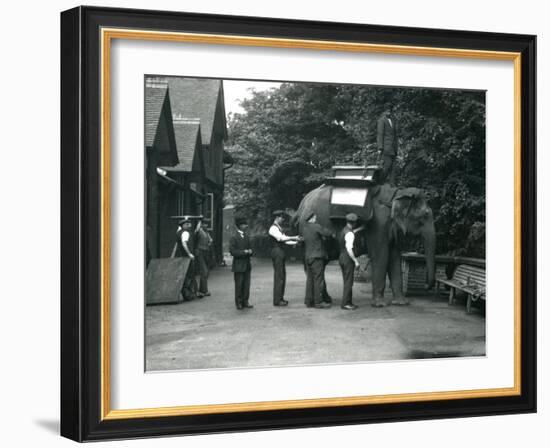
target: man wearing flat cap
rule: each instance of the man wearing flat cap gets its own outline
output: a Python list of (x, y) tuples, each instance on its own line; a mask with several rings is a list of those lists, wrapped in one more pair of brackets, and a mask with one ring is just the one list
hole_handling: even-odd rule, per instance
[(213, 241), (211, 237), (203, 226), (203, 216), (199, 216), (195, 230), (196, 246), (196, 267), (200, 278), (197, 296), (210, 296), (211, 294), (208, 289), (208, 282), (209, 270), (208, 259), (211, 246)]
[(195, 256), (193, 252), (194, 250), (194, 238), (192, 234), (192, 224), (191, 220), (188, 216), (184, 216), (178, 223), (178, 229), (176, 233), (176, 257), (184, 257), (189, 259), (189, 263), (181, 294), (186, 302), (187, 301), (197, 298), (197, 287), (195, 277), (195, 268), (194, 264)]
[(284, 306), (288, 305), (288, 301), (284, 300), (284, 296), (286, 281), (285, 250), (284, 249), (285, 245), (295, 245), (300, 240), (300, 236), (289, 236), (284, 233), (282, 226), (286, 217), (286, 213), (282, 210), (277, 210), (273, 212), (274, 220), (268, 232), (273, 243), (271, 254), (274, 272), (273, 293), (273, 306)]
[(339, 262), (342, 271), (343, 281), (343, 291), (341, 308), (347, 310), (354, 310), (358, 307), (352, 303), (352, 292), (354, 280), (354, 276), (355, 268), (360, 266), (356, 257), (355, 240), (356, 233), (364, 229), (358, 226), (358, 216), (353, 213), (346, 214), (346, 224), (340, 233), (339, 240), (340, 251)]
[(396, 123), (393, 114), (393, 108), (391, 104), (388, 103), (384, 105), (384, 109), (377, 123), (377, 146), (382, 159), (382, 172), (379, 180), (383, 183), (387, 181), (393, 185), (394, 181), (393, 170), (394, 172), (394, 165), (398, 150), (398, 136)]
[(251, 273), (251, 264), (250, 260), (252, 253), (249, 236), (247, 232), (248, 223), (245, 217), (235, 217), (236, 231), (234, 235), (230, 238), (229, 245), (230, 254), (233, 256), (232, 271), (234, 273), (235, 293), (235, 304), (237, 309), (241, 310), (254, 307), (249, 302), (250, 283)]
[(324, 273), (328, 255), (325, 247), (324, 238), (335, 237), (330, 230), (323, 227), (317, 222), (317, 214), (311, 213), (307, 218), (302, 230), (302, 235), (305, 247), (306, 292), (305, 299), (305, 303), (307, 307), (321, 309), (332, 307), (329, 303), (323, 301), (323, 292), (326, 288)]

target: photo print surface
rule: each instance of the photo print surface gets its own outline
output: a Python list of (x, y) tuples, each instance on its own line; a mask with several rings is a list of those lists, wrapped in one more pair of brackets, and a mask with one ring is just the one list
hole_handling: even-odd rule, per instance
[(277, 81), (237, 80), (149, 75), (144, 78), (145, 154), (145, 350), (147, 371), (291, 366), (486, 356), (485, 275), (486, 145), (486, 91)]

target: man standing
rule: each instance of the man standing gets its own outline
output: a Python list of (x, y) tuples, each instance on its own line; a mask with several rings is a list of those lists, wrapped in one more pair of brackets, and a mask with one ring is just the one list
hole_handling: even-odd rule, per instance
[(273, 264), (274, 273), (273, 296), (273, 306), (285, 306), (289, 304), (284, 298), (286, 279), (285, 254), (284, 245), (294, 245), (300, 240), (300, 236), (287, 236), (283, 231), (282, 227), (286, 214), (283, 210), (277, 210), (273, 212), (274, 220), (268, 232), (273, 241), (273, 247), (271, 252), (271, 256)]
[(333, 237), (334, 236), (330, 230), (324, 228), (317, 223), (317, 217), (315, 213), (311, 213), (308, 217), (302, 231), (305, 248), (306, 288), (306, 292), (305, 303), (307, 307), (313, 307), (318, 309), (331, 308), (330, 303), (323, 302), (323, 291), (326, 287), (324, 275), (326, 261), (328, 257), (324, 243), (323, 238)]
[(202, 224), (202, 215), (198, 220), (197, 226), (195, 231), (197, 248), (196, 253), (196, 263), (200, 278), (198, 292), (197, 296), (210, 296), (211, 294), (208, 290), (208, 285), (209, 267), (208, 260), (210, 248), (213, 240), (203, 227)]
[(382, 170), (380, 182), (383, 183), (387, 181), (393, 185), (394, 183), (394, 178), (393, 173), (395, 160), (398, 149), (398, 140), (397, 127), (392, 112), (392, 106), (388, 104), (384, 108), (384, 110), (377, 123), (377, 146), (382, 158)]
[(245, 308), (254, 308), (249, 302), (250, 281), (251, 273), (251, 265), (250, 258), (252, 254), (249, 237), (246, 231), (248, 227), (247, 219), (238, 216), (235, 220), (237, 229), (235, 234), (231, 238), (229, 244), (229, 249), (230, 253), (233, 257), (232, 270), (234, 274), (235, 292), (235, 303), (238, 310)]
[(197, 291), (197, 285), (196, 285), (194, 264), (195, 256), (193, 252), (194, 248), (194, 240), (191, 233), (192, 225), (190, 218), (186, 216), (178, 222), (179, 227), (176, 233), (176, 251), (175, 256), (189, 258), (189, 263), (181, 293), (185, 301), (193, 300), (198, 297), (196, 293)]
[(356, 214), (351, 213), (346, 215), (346, 225), (341, 231), (339, 240), (340, 250), (339, 263), (342, 271), (343, 281), (343, 292), (341, 308), (347, 310), (354, 310), (358, 307), (352, 303), (352, 291), (354, 280), (354, 272), (356, 267), (359, 267), (359, 263), (356, 257), (354, 245), (355, 241), (355, 234), (363, 229), (363, 227), (357, 227), (358, 218)]

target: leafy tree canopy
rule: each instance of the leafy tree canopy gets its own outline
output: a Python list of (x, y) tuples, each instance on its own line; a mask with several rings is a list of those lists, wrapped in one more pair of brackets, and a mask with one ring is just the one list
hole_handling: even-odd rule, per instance
[(245, 113), (230, 116), (228, 151), (236, 163), (226, 174), (226, 202), (231, 203), (261, 225), (269, 224), (271, 211), (280, 208), (296, 208), (305, 193), (321, 184), (334, 164), (377, 163), (376, 132), (377, 121), (387, 102), (394, 106), (393, 117), (398, 127), (399, 145), (395, 176), (398, 186), (415, 186), (425, 189), (434, 212), (438, 241), (438, 252), (484, 257), (485, 249), (485, 92), (418, 88), (387, 88), (370, 86), (302, 83), (284, 83), (277, 89), (256, 92), (241, 103)]

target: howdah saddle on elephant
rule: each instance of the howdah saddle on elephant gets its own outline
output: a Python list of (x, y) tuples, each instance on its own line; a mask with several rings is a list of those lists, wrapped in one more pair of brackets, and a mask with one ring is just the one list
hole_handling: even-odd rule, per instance
[[(435, 280), (435, 247), (436, 241), (433, 214), (427, 203), (423, 190), (416, 188), (398, 188), (378, 183), (379, 168), (375, 166), (354, 166), (350, 167), (333, 167), (333, 177), (327, 178), (325, 183), (307, 194), (302, 200), (294, 217), (293, 222), (300, 232), (308, 215), (315, 213), (320, 224), (338, 234), (345, 225), (345, 214), (356, 213), (365, 225), (365, 229), (357, 235), (358, 255), (368, 253), (371, 260), (372, 274), (373, 306), (383, 306), (389, 303), (384, 300), (384, 292), (387, 274), (389, 276), (393, 297), (390, 303), (403, 305), (409, 303), (402, 293), (401, 249), (403, 238), (408, 235), (419, 235), (423, 239), (426, 258), (427, 273), (426, 286), (431, 289)], [(337, 259), (340, 249), (336, 240), (326, 242), (330, 259)]]

